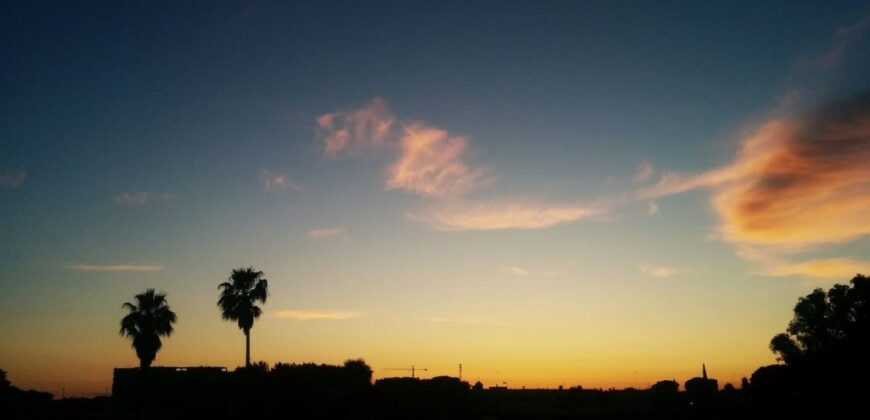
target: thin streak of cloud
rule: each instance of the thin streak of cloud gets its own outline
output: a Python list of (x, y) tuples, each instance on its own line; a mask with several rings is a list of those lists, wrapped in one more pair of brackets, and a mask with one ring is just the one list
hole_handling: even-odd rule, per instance
[(14, 189), (19, 187), (25, 182), (26, 178), (26, 171), (9, 171), (7, 172), (0, 173), (0, 187)]
[(463, 325), (485, 325), (508, 326), (509, 324), (494, 316), (473, 316), (471, 317), (454, 318), (440, 317), (432, 317), (424, 319), (428, 322), (435, 323), (465, 324)]
[(114, 200), (117, 204), (122, 205), (140, 206), (152, 202), (171, 202), (176, 197), (172, 194), (162, 193), (154, 193), (142, 191), (136, 192), (122, 192), (115, 196)]
[(302, 186), (291, 178), (285, 173), (274, 172), (269, 170), (264, 169), (259, 172), (259, 180), (262, 187), (265, 192), (268, 192), (287, 189), (298, 192), (302, 192)]
[(76, 271), (97, 272), (153, 272), (160, 271), (163, 269), (163, 265), (153, 264), (77, 264), (69, 267), (71, 269)]
[(679, 270), (670, 267), (664, 266), (653, 266), (642, 264), (638, 267), (640, 271), (645, 275), (657, 278), (667, 278), (679, 273)]
[(272, 317), (280, 318), (302, 320), (345, 320), (359, 317), (363, 315), (359, 312), (351, 311), (317, 310), (280, 310), (272, 313)]
[(654, 202), (648, 202), (647, 211), (648, 214), (652, 215), (658, 213), (659, 209), (658, 205)]
[(334, 227), (329, 227), (312, 229), (308, 231), (308, 238), (319, 240), (333, 238), (346, 235), (346, 229), (343, 227), (336, 226)]
[(500, 267), (502, 270), (515, 275), (520, 276), (525, 276), (529, 274), (529, 271), (523, 268), (514, 266), (504, 266)]
[(840, 280), (847, 279), (859, 273), (870, 273), (870, 261), (858, 261), (847, 258), (831, 258), (792, 263), (784, 263), (765, 268), (762, 273), (763, 275), (776, 277), (789, 276), (801, 276)]
[(578, 205), (558, 205), (508, 202), (500, 202), (459, 203), (434, 209), (421, 213), (411, 213), (405, 214), (408, 218), (426, 223), (434, 229), (448, 231), (482, 230), (523, 229), (540, 229), (591, 218), (603, 214), (605, 209)]

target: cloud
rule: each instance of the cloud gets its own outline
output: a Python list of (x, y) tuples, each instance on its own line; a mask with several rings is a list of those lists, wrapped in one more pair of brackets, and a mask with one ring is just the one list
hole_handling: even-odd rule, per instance
[(154, 193), (139, 191), (140, 192), (122, 192), (115, 196), (114, 200), (117, 204), (126, 205), (143, 205), (149, 202), (157, 201), (168, 202), (174, 199), (174, 194)]
[(529, 274), (529, 271), (525, 269), (519, 267), (513, 266), (502, 266), (501, 269), (512, 274), (520, 276), (525, 276)]
[(639, 267), (640, 272), (648, 276), (659, 278), (666, 278), (678, 273), (679, 273), (679, 270), (672, 268), (664, 266), (650, 266), (642, 264)]
[(844, 242), (870, 234), (870, 163), (870, 94), (864, 94), (854, 99), (830, 105), (800, 116), (775, 118), (765, 123), (755, 133), (744, 140), (736, 160), (730, 165), (693, 176), (682, 176), (671, 173), (665, 174), (655, 186), (641, 192), (641, 197), (659, 197), (702, 187), (714, 188), (713, 205), (720, 217), (720, 233), (724, 239), (731, 242), (770, 246), (803, 247), (820, 244)]
[(272, 316), (279, 318), (285, 318), (301, 320), (343, 320), (356, 318), (362, 316), (360, 312), (346, 311), (320, 310), (281, 310), (272, 313)]
[(764, 275), (771, 276), (789, 276), (798, 275), (831, 279), (837, 279), (841, 280), (850, 278), (859, 273), (870, 273), (870, 261), (857, 261), (846, 258), (832, 258), (828, 259), (813, 260), (797, 263), (784, 263), (766, 268), (763, 272)]
[(26, 171), (9, 171), (7, 172), (0, 173), (0, 187), (7, 188), (17, 188), (25, 182), (26, 176)]
[(551, 270), (539, 271), (535, 270), (535, 271), (516, 266), (502, 266), (498, 268), (503, 271), (517, 276), (524, 277), (528, 276), (543, 277), (552, 277), (560, 275), (558, 272)]
[(462, 194), (484, 183), (483, 170), (471, 170), (463, 161), (463, 156), (466, 150), (468, 141), (466, 137), (452, 135), (445, 130), (428, 126), (422, 123), (417, 122), (403, 125), (403, 135), (399, 142), (400, 156), (388, 169), (389, 176), (386, 184), (388, 189), (402, 189), (425, 196), (441, 196)]
[(438, 230), (451, 231), (475, 230), (524, 229), (542, 229), (565, 223), (573, 222), (586, 219), (603, 214), (605, 209), (578, 205), (556, 205), (504, 201), (496, 202), (458, 203), (426, 211), (422, 213), (410, 213), (406, 215), (409, 219), (421, 221)]
[(477, 325), (485, 325), (506, 326), (510, 325), (499, 318), (492, 316), (473, 316), (471, 317), (457, 318), (435, 317), (426, 318), (425, 321), (433, 323), (447, 323), (454, 324)]
[(274, 172), (264, 169), (259, 172), (259, 179), (264, 191), (269, 192), (271, 191), (289, 189), (298, 192), (302, 191), (302, 186), (290, 178), (287, 174)]
[(383, 99), (375, 97), (370, 103), (356, 110), (323, 114), (316, 119), (318, 135), (323, 143), (323, 152), (325, 156), (333, 158), (343, 155), (350, 155), (364, 153), (387, 145), (395, 122), (395, 117), (391, 112)]
[(344, 227), (331, 227), (319, 228), (313, 229), (308, 231), (308, 237), (312, 239), (327, 239), (345, 235), (346, 231)]
[(658, 205), (654, 202), (648, 202), (648, 204), (647, 213), (651, 215), (657, 213), (659, 209)]
[(154, 272), (163, 270), (163, 265), (153, 264), (124, 264), (108, 265), (86, 264), (79, 264), (70, 266), (70, 269), (77, 271), (102, 272)]
[(633, 177), (634, 182), (639, 183), (645, 182), (652, 178), (655, 171), (653, 166), (647, 161), (642, 161), (637, 167), (635, 173)]
[(389, 190), (401, 190), (423, 196), (430, 197), (457, 196), (490, 182), (483, 169), (472, 169), (464, 160), (468, 146), (468, 137), (454, 134), (446, 130), (418, 121), (401, 121), (392, 114), (385, 101), (375, 97), (370, 103), (357, 110), (323, 114), (317, 118), (318, 136), (322, 140), (324, 157), (332, 158), (372, 154), (389, 156), (391, 163), (387, 165), (386, 172), (385, 188)]

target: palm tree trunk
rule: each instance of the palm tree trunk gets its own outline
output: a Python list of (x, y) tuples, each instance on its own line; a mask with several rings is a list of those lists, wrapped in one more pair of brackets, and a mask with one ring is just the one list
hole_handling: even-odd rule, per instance
[(250, 330), (246, 330), (245, 332), (246, 340), (246, 353), (245, 364), (246, 368), (251, 366), (250, 361)]

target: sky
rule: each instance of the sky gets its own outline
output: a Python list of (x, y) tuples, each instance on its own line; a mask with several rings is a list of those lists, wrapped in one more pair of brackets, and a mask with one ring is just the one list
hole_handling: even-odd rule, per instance
[(252, 360), (329, 363), (364, 357), (377, 378), (403, 373), (395, 368), (427, 368), (423, 376), (456, 375), (461, 362), (464, 379), (514, 387), (645, 387), (661, 379), (685, 380), (698, 375), (704, 362), (711, 377), (737, 384), (760, 366), (777, 362), (767, 344), (787, 326), (798, 297), (870, 271), (870, 9), (864, 2), (661, 2), (351, 2), (3, 2), (0, 20), (0, 365), (15, 385), (67, 396), (93, 396), (109, 392), (113, 368), (139, 365), (129, 341), (118, 334), (123, 304), (149, 287), (164, 291), (179, 320), (154, 361), (163, 366), (243, 365), (245, 337), (235, 324), (220, 319), (217, 287), (234, 268), (254, 266), (269, 280), (269, 297), (251, 333)]

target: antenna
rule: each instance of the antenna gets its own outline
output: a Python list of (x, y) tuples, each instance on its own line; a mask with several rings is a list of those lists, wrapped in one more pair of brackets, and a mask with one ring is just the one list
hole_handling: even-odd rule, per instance
[(460, 362), (459, 367), (459, 379), (461, 382), (462, 378), (462, 365)]

